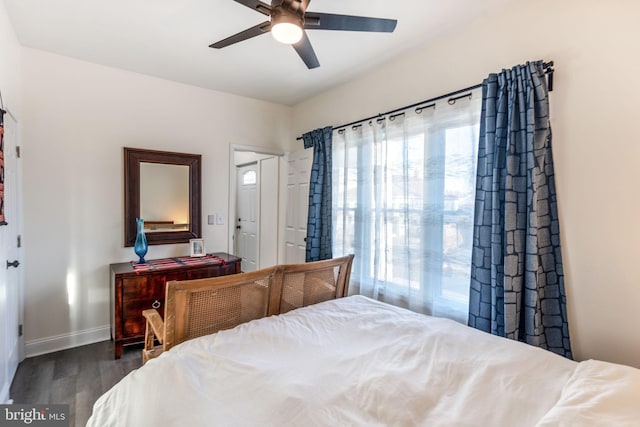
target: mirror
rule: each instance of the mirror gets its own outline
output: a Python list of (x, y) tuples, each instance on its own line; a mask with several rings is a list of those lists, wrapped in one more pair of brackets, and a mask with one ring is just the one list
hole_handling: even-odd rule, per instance
[(200, 200), (201, 182), (201, 155), (178, 153), (129, 148), (124, 147), (125, 167), (125, 246), (133, 246), (136, 238), (136, 218), (145, 219), (145, 232), (148, 245), (178, 243), (187, 243), (189, 239), (201, 237), (201, 204)]
[(184, 231), (189, 229), (189, 167), (184, 165), (173, 165), (142, 162), (140, 166), (140, 217), (144, 219), (144, 233), (150, 233), (162, 231)]

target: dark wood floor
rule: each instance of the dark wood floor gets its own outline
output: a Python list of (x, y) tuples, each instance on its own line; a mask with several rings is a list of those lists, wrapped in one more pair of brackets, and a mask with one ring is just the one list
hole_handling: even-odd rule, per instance
[(46, 404), (58, 403), (70, 405), (70, 426), (84, 426), (90, 416), (94, 402), (106, 391), (131, 371), (141, 366), (141, 347), (137, 346), (125, 347), (121, 360), (113, 360), (114, 349), (111, 340), (26, 359), (19, 365), (10, 390), (10, 396), (15, 403)]

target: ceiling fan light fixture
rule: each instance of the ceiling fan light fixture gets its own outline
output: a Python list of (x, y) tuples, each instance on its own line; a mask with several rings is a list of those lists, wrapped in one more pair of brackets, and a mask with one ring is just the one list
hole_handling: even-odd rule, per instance
[(282, 22), (272, 26), (271, 31), (272, 35), (275, 40), (284, 44), (294, 44), (301, 40), (302, 36), (302, 29), (297, 25), (292, 23), (286, 22)]
[(284, 44), (294, 44), (298, 42), (302, 39), (303, 33), (302, 26), (299, 18), (285, 15), (281, 15), (272, 18), (271, 34), (275, 40)]

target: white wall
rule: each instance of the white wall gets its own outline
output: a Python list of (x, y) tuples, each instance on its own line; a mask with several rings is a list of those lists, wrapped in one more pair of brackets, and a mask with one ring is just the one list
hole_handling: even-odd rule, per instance
[[(636, 268), (640, 254), (640, 194), (638, 190), (640, 149), (638, 134), (640, 57), (637, 53), (640, 36), (640, 3), (631, 0), (603, 1), (577, 1), (538, 0), (512, 2), (497, 15), (480, 17), (474, 24), (383, 67), (356, 81), (344, 85), (294, 107), (292, 124), (296, 135), (314, 128), (345, 123), (479, 83), (488, 74), (528, 60), (555, 60), (555, 87), (551, 97), (553, 138), (570, 328), (574, 353), (577, 359), (596, 358), (640, 366), (640, 331), (637, 311), (640, 301), (640, 269)], [(291, 140), (290, 147), (299, 147), (301, 143)]]
[[(10, 112), (19, 120), (21, 113), (20, 85), (21, 81), (20, 76), (21, 65), (20, 48), (12, 26), (9, 20), (4, 4), (0, 1), (0, 89), (5, 110)], [(15, 321), (11, 322), (7, 318), (8, 312), (6, 304), (13, 301), (6, 301), (9, 294), (4, 273), (0, 282), (0, 405), (8, 400), (12, 374), (7, 365), (10, 350), (7, 340), (7, 327), (14, 327)], [(6, 257), (5, 244), (6, 226), (4, 230), (0, 231), (0, 259), (3, 264)], [(6, 121), (10, 119), (5, 116)], [(7, 217), (7, 221), (12, 220)]]
[[(88, 63), (36, 50), (23, 48), (24, 109), (23, 113), (24, 169), (25, 322), (27, 355), (109, 337), (109, 279), (108, 264), (136, 259), (132, 248), (123, 247), (123, 146), (131, 147), (202, 154), (202, 182), (203, 236), (208, 251), (226, 251), (229, 228), (225, 225), (207, 225), (206, 214), (216, 212), (228, 213), (229, 143), (282, 149), (282, 142), (290, 139), (290, 108), (265, 102), (212, 91)], [(189, 254), (188, 244), (150, 246), (147, 259)]]

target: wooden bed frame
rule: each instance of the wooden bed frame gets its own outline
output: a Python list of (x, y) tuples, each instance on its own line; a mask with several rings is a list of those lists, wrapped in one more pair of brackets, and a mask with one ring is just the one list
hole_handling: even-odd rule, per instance
[[(166, 284), (166, 293), (164, 321), (156, 309), (144, 310), (143, 315), (146, 320), (145, 345), (142, 354), (144, 363), (186, 340), (232, 328), (242, 323), (268, 316), (284, 313), (291, 310), (328, 300), (347, 296), (353, 255), (343, 257), (329, 260), (298, 264), (280, 265), (253, 272), (195, 280), (171, 281)], [(155, 339), (161, 344), (155, 346)]]

